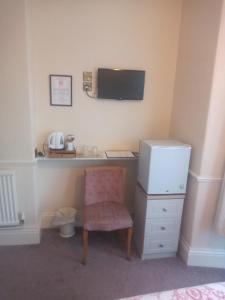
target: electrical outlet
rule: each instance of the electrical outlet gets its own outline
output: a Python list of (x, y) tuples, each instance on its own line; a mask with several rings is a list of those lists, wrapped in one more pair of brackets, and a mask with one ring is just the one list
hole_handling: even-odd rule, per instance
[(83, 74), (83, 90), (87, 92), (88, 91), (92, 91), (92, 72), (90, 72), (84, 71)]
[(88, 72), (86, 71), (84, 72), (83, 73), (83, 81), (86, 82), (92, 82), (92, 72)]
[(92, 82), (83, 82), (83, 90), (86, 91), (92, 91)]
[(25, 219), (25, 213), (23, 212), (19, 212), (18, 215), (18, 217), (20, 221), (20, 223), (24, 223)]

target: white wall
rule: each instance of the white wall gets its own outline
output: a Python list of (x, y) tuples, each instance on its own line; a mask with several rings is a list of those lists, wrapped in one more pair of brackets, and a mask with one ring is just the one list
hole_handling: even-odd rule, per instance
[[(1, 97), (2, 109), (0, 113), (1, 140), (0, 159), (0, 169), (9, 168), (15, 170), (20, 210), (26, 214), (25, 224), (18, 232), (24, 234), (24, 238), (16, 231), (1, 230), (2, 243), (13, 243), (33, 242), (38, 240), (38, 209), (37, 196), (44, 215), (52, 215), (57, 208), (68, 204), (80, 207), (82, 200), (82, 184), (74, 187), (81, 177), (83, 165), (55, 166), (39, 163), (37, 167), (33, 164), (35, 139), (40, 148), (43, 141), (51, 130), (61, 130), (67, 133), (74, 133), (78, 144), (96, 145), (100, 148), (125, 148), (137, 150), (139, 138), (160, 137), (168, 137), (173, 91), (182, 0), (165, 1), (129, 0), (116, 1), (90, 0), (85, 1), (33, 0), (11, 1), (2, 0), (0, 12), (2, 48)], [(146, 80), (144, 101), (136, 102), (96, 101), (88, 99), (82, 91), (82, 72), (87, 70), (96, 73), (97, 68), (103, 66), (146, 70)], [(49, 80), (48, 75), (53, 74), (73, 74), (73, 108), (50, 107), (49, 102)], [(125, 165), (129, 171), (127, 187), (127, 202), (132, 212), (136, 169), (135, 164), (120, 163)], [(59, 187), (49, 189), (50, 185)], [(48, 216), (44, 221), (50, 222)]]
[[(28, 4), (29, 30), (29, 38), (31, 49), (31, 65), (35, 102), (35, 116), (37, 136), (37, 142), (40, 149), (43, 142), (51, 131), (56, 130), (76, 134), (76, 144), (97, 145), (99, 149), (126, 149), (137, 150), (140, 138), (168, 138), (172, 103), (178, 44), (180, 19), (182, 4), (181, 0), (166, 1), (162, 0), (124, 0), (120, 1), (98, 0), (75, 1), (31, 0)], [(41, 211), (43, 218), (43, 227), (48, 227), (55, 210), (66, 205), (76, 206), (82, 212), (83, 184), (83, 168), (90, 163), (60, 163), (38, 162), (38, 180)], [(82, 90), (82, 71), (93, 71), (94, 78), (98, 67), (137, 69), (144, 69), (146, 74), (144, 100), (131, 102), (123, 101), (92, 100), (87, 97)], [(73, 107), (54, 107), (49, 105), (49, 74), (67, 74), (73, 76)], [(135, 163), (117, 162), (125, 165), (128, 170), (128, 191), (127, 202), (131, 212), (134, 193), (136, 170)], [(92, 161), (91, 164), (99, 165), (103, 163)]]
[[(37, 137), (39, 147), (52, 130), (61, 130), (67, 133), (75, 133), (77, 144), (97, 145), (100, 149), (138, 149), (138, 142), (140, 138), (163, 138), (168, 137), (172, 102), (177, 53), (181, 8), (182, 4), (181, 0), (166, 1), (162, 0), (124, 0), (120, 1), (102, 0), (69, 1), (49, 0), (30, 0), (29, 5), (29, 30), (31, 45), (32, 71), (35, 96)], [(82, 92), (82, 71), (93, 71), (95, 76), (98, 67), (113, 67), (146, 70), (146, 76), (144, 101), (125, 102), (97, 100), (90, 99)], [(49, 106), (49, 74), (68, 74), (73, 75), (73, 87), (74, 95), (72, 108), (53, 107)]]
[[(2, 0), (0, 10), (0, 33), (2, 42), (0, 99), (2, 108), (0, 112), (0, 134), (1, 142), (0, 155), (0, 169), (9, 168), (16, 170), (19, 207), (26, 215), (25, 225), (20, 229), (12, 231), (0, 230), (1, 243), (37, 242), (39, 238), (38, 227), (38, 211), (37, 194), (43, 215), (43, 225), (48, 226), (54, 211), (61, 206), (68, 205), (82, 207), (82, 182), (84, 165), (65, 163), (56, 163), (38, 162), (37, 169), (33, 164), (33, 140), (35, 132), (39, 147), (51, 130), (61, 130), (67, 133), (74, 133), (78, 144), (98, 145), (99, 148), (127, 148), (136, 150), (139, 138), (168, 138), (171, 115), (171, 137), (193, 144), (193, 152), (191, 164), (192, 174), (189, 182), (187, 198), (185, 204), (182, 236), (192, 249), (212, 249), (224, 252), (224, 240), (216, 235), (212, 228), (217, 199), (220, 186), (220, 178), (224, 163), (224, 153), (220, 146), (221, 137), (224, 133), (223, 86), (224, 71), (223, 48), (223, 32), (220, 22), (222, 0), (184, 0), (182, 9), (182, 0), (165, 1), (161, 0), (124, 0), (120, 1), (98, 0), (75, 1), (43, 0)], [(99, 67), (114, 67), (146, 70), (146, 80), (144, 101), (128, 103), (124, 102), (92, 100), (86, 97), (82, 91), (82, 71), (95, 71)], [(72, 108), (53, 107), (49, 106), (49, 74), (73, 74), (74, 104)], [(127, 202), (131, 211), (134, 192), (136, 164), (123, 163), (129, 171), (127, 186)], [(179, 54), (177, 59), (178, 42), (180, 28)], [(31, 111), (34, 99), (35, 116)], [(183, 13), (180, 27), (181, 8)], [(174, 89), (175, 70), (177, 75)], [(35, 121), (35, 131), (31, 120)], [(214, 149), (209, 147), (215, 143)], [(173, 91), (174, 100), (172, 113)]]
[(200, 173), (201, 161), (208, 114), (215, 57), (216, 53), (216, 47), (220, 21), (221, 6), (222, 0), (213, 1), (209, 0), (192, 0), (188, 1), (184, 1), (183, 5), (179, 49), (179, 53), (177, 62), (176, 81), (174, 93), (174, 99), (171, 126), (171, 135), (181, 140), (191, 143), (193, 149), (191, 163), (191, 169), (198, 174)]
[(225, 73), (225, 55), (224, 57), (225, 49), (225, 4), (223, 3), (221, 18), (220, 28), (218, 38), (217, 49), (214, 68), (213, 77), (212, 88), (210, 98), (211, 96), (207, 126), (204, 148), (203, 160), (201, 173), (209, 176), (221, 178), (224, 174), (225, 162), (225, 138), (224, 140), (225, 132), (225, 87), (224, 83)]
[(0, 152), (0, 161), (11, 160), (29, 160), (33, 158), (33, 148), (32, 150), (30, 105), (29, 92), (28, 75), (27, 54), (26, 25), (25, 6), (24, 1), (3, 0), (1, 3), (0, 16), (1, 24), (0, 28), (1, 46), (1, 55), (0, 59), (1, 63), (0, 82), (0, 99), (1, 103), (0, 118), (0, 139), (1, 143)]
[[(212, 81), (210, 97), (210, 102), (203, 151), (201, 167), (201, 174), (211, 179), (209, 181), (204, 188), (201, 184), (200, 196), (202, 199), (201, 203), (199, 200), (197, 211), (198, 217), (196, 221), (194, 234), (195, 244), (203, 243), (204, 241), (213, 247), (215, 246), (225, 248), (225, 239), (216, 235), (214, 228), (215, 216), (221, 185), (221, 180), (217, 180), (222, 178), (224, 172), (225, 160), (225, 143), (224, 139), (225, 133), (225, 103), (224, 99), (225, 95), (224, 80), (225, 58), (224, 60), (225, 42), (225, 4), (223, 3), (217, 46)], [(199, 219), (199, 215), (203, 216)], [(205, 230), (204, 236), (202, 235)]]
[(39, 242), (40, 237), (38, 207), (36, 192), (34, 155), (32, 132), (32, 122), (31, 103), (29, 85), (29, 75), (26, 18), (26, 10), (25, 1), (7, 0), (0, 1), (0, 27), (1, 49), (0, 63), (1, 67), (0, 78), (0, 101), (1, 105), (0, 116), (0, 138), (1, 142), (0, 153), (0, 170), (14, 170), (16, 175), (16, 187), (18, 202), (18, 209), (25, 214), (25, 220), (24, 225), (16, 228), (6, 229), (0, 229), (0, 244), (12, 244), (35, 243)]
[(225, 160), (225, 152), (221, 140), (224, 133), (224, 113), (222, 75), (223, 63), (222, 52), (219, 46), (221, 37), (221, 14), (223, 1), (185, 0), (183, 4), (179, 50), (177, 65), (176, 79), (171, 127), (171, 137), (182, 140), (192, 145), (191, 173), (189, 177), (188, 191), (184, 206), (182, 236), (187, 253), (187, 262), (194, 265), (217, 266), (225, 259), (225, 240), (217, 235), (213, 227), (216, 208), (221, 182), (222, 171)]

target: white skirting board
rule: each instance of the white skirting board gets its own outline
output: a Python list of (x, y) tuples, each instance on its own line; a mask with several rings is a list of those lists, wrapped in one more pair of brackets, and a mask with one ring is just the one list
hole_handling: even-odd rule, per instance
[(1, 228), (0, 231), (0, 246), (15, 245), (36, 244), (40, 243), (40, 226), (20, 226), (22, 227), (18, 227), (12, 228), (14, 227), (6, 228)]
[(181, 238), (180, 243), (179, 253), (181, 257), (188, 266), (210, 267), (217, 268), (224, 268), (225, 270), (225, 250), (221, 249), (216, 249), (196, 248), (190, 247), (190, 245), (183, 239), (185, 238)]

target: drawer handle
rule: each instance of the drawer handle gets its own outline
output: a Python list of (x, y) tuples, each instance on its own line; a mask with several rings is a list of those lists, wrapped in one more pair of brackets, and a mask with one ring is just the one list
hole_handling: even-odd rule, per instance
[(165, 208), (161, 209), (165, 212), (167, 212), (167, 209)]
[(159, 244), (159, 248), (163, 248), (165, 246), (163, 244)]
[(161, 226), (161, 230), (165, 230), (166, 228), (163, 226)]

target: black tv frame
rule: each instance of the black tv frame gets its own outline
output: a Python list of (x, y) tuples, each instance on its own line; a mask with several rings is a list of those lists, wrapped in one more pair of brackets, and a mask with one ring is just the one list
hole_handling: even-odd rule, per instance
[(134, 101), (135, 100), (140, 101), (138, 100), (143, 100), (144, 96), (145, 72), (146, 71), (140, 70), (116, 69), (103, 68), (99, 68), (97, 76), (97, 98), (101, 99), (124, 100), (130, 100)]

